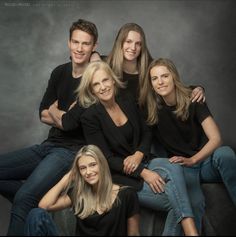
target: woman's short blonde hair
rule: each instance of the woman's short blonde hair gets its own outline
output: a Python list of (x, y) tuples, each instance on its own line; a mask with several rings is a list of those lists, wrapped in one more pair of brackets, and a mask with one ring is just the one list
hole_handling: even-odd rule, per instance
[(86, 68), (84, 72), (79, 86), (76, 91), (77, 95), (77, 99), (82, 107), (87, 108), (93, 104), (98, 103), (98, 99), (93, 93), (92, 87), (92, 83), (93, 77), (96, 71), (101, 70), (103, 70), (109, 75), (107, 76), (111, 77), (114, 82), (115, 88), (115, 94), (116, 94), (119, 88), (125, 88), (125, 83), (120, 80), (115, 74), (108, 64), (106, 62), (100, 61), (96, 61), (94, 62), (90, 62)]

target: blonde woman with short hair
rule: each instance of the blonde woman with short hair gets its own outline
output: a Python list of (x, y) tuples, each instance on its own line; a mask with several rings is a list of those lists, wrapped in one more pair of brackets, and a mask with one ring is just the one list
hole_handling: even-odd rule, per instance
[[(166, 159), (152, 157), (150, 153), (151, 138), (151, 134), (133, 97), (119, 93), (119, 88), (122, 85), (106, 63), (102, 62), (94, 62), (89, 64), (84, 73), (78, 92), (79, 103), (83, 106), (86, 106), (86, 110), (81, 117), (81, 121), (87, 143), (97, 145), (103, 152), (108, 161), (112, 176), (114, 181), (120, 185), (131, 186), (136, 189), (141, 205), (145, 206), (155, 211), (167, 211), (168, 213), (163, 235), (174, 235), (179, 234), (176, 229), (177, 224), (181, 223), (183, 227), (185, 235), (197, 235), (192, 212), (191, 206), (189, 202), (184, 181), (184, 176), (180, 165), (173, 165)], [(175, 183), (177, 177), (184, 182)]]

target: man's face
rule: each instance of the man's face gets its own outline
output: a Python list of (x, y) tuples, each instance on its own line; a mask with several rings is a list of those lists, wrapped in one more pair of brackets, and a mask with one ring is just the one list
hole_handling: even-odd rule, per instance
[(83, 64), (88, 63), (92, 52), (96, 48), (96, 44), (94, 44), (93, 37), (93, 36), (81, 30), (74, 30), (72, 34), (71, 38), (68, 42), (68, 46), (70, 50), (70, 54), (72, 62), (78, 64)]

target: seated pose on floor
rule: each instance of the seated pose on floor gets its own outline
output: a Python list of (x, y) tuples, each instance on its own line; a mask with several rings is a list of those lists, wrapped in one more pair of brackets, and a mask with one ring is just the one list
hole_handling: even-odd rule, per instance
[(175, 66), (171, 60), (161, 58), (154, 61), (150, 64), (144, 86), (141, 91), (139, 102), (142, 107), (147, 110), (147, 123), (152, 126), (152, 131), (154, 136), (165, 148), (168, 153), (169, 160), (171, 164), (180, 164), (183, 168), (185, 175), (187, 188), (194, 214), (199, 234), (201, 230), (202, 219), (204, 212), (204, 198), (200, 184), (202, 182), (221, 182), (223, 181), (235, 205), (236, 205), (236, 159), (234, 151), (229, 146), (221, 146), (221, 136), (218, 128), (210, 112), (206, 103), (191, 103), (191, 92), (180, 80), (179, 74)]
[(32, 209), (27, 218), (25, 228), (25, 235), (30, 236), (58, 236), (59, 232), (56, 225), (50, 215), (47, 211), (54, 211), (63, 209), (72, 206), (74, 213), (77, 218), (76, 227), (76, 235), (83, 236), (135, 236), (139, 235), (139, 204), (137, 195), (134, 189), (130, 187), (122, 187), (112, 182), (111, 175), (107, 161), (100, 149), (96, 146), (92, 145), (88, 145), (81, 148), (77, 154), (70, 172), (68, 173), (52, 188), (48, 192), (42, 199), (39, 204), (39, 208)]
[(184, 180), (184, 175), (181, 166), (177, 164), (173, 165), (165, 158), (159, 158), (150, 160), (150, 149), (151, 133), (144, 120), (140, 112), (134, 99), (125, 95), (119, 95), (118, 89), (123, 86), (122, 82), (117, 78), (109, 66), (103, 61), (90, 63), (84, 73), (78, 91), (78, 95), (80, 106), (87, 108), (81, 117), (82, 126), (87, 143), (97, 145), (103, 152), (108, 161), (114, 182), (119, 184), (132, 186), (136, 188), (141, 205), (148, 207), (156, 211), (163, 210), (168, 211), (168, 214), (163, 235), (177, 235), (175, 226), (180, 222), (183, 227), (185, 235), (197, 235), (197, 233), (193, 218), (193, 215)]

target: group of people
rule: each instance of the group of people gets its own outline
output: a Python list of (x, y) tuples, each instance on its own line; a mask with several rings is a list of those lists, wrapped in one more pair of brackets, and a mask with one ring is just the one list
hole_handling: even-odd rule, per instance
[[(201, 224), (205, 209), (204, 196), (201, 189), (201, 182), (223, 182), (236, 206), (236, 157), (234, 152), (229, 146), (221, 146), (221, 138), (219, 130), (207, 106), (203, 89), (199, 86), (185, 86), (181, 81), (177, 68), (170, 59), (160, 58), (154, 61), (147, 47), (144, 30), (136, 23), (128, 23), (122, 26), (118, 33), (109, 56), (102, 57), (96, 52), (98, 33), (94, 23), (81, 19), (72, 24), (68, 43), (71, 61), (54, 69), (49, 80), (47, 88), (42, 100), (39, 111), (41, 121), (51, 126), (47, 139), (41, 144), (0, 156), (0, 193), (12, 203), (11, 216), (7, 235), (59, 235), (58, 229), (48, 212), (72, 207), (77, 220), (76, 235), (139, 235), (139, 204), (155, 211), (167, 211), (167, 217), (162, 235), (174, 236), (183, 235), (196, 236), (201, 234)], [(167, 153), (164, 158), (150, 152), (155, 140), (162, 145)]]

